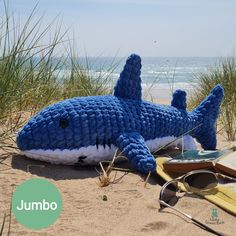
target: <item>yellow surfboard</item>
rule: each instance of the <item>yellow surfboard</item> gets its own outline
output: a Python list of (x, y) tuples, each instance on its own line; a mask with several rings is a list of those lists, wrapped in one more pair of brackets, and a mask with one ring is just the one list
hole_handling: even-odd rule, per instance
[[(215, 188), (211, 190), (205, 191), (196, 190), (194, 193), (201, 196), (220, 207), (234, 215), (236, 215), (236, 183), (234, 182), (235, 183), (221, 184), (219, 183)], [(157, 164), (157, 174), (161, 176), (164, 180), (169, 181), (181, 175), (173, 172), (169, 172), (165, 171), (163, 167), (163, 163), (169, 159), (166, 157), (158, 157), (156, 158)], [(179, 186), (182, 191), (187, 191), (182, 183), (179, 183)]]

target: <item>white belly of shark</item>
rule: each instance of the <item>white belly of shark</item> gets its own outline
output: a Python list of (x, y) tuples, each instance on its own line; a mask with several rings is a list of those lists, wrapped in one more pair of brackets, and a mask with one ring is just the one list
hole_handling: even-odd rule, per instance
[[(36, 149), (21, 151), (21, 154), (34, 159), (49, 162), (55, 164), (60, 164), (73, 165), (77, 163), (80, 157), (84, 157), (81, 162), (81, 164), (96, 164), (101, 161), (112, 160), (117, 148), (113, 143), (111, 146), (105, 145), (105, 148), (103, 145), (93, 146), (91, 145), (86, 147), (82, 147), (78, 149), (57, 149), (53, 150), (49, 149), (43, 150), (45, 149)], [(167, 136), (169, 137), (156, 138), (145, 142), (151, 152), (155, 151), (159, 148), (164, 146), (169, 143), (174, 141), (177, 138), (173, 136)], [(173, 146), (182, 146), (186, 150), (191, 150), (196, 149), (195, 142), (191, 136), (187, 135), (171, 144)]]

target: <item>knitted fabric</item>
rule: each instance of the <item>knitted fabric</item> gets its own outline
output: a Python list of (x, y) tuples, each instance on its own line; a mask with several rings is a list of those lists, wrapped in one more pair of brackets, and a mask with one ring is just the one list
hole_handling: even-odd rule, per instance
[[(167, 137), (178, 137), (191, 130), (190, 135), (199, 141), (204, 149), (216, 149), (215, 123), (219, 113), (219, 109), (223, 96), (223, 89), (219, 84), (212, 90), (210, 94), (196, 109), (191, 112), (186, 111), (185, 92), (177, 92), (173, 99), (172, 106), (159, 105), (141, 100), (141, 82), (140, 75), (141, 61), (139, 56), (133, 54), (128, 60), (120, 77), (115, 88), (114, 96), (111, 95), (103, 96), (79, 97), (65, 100), (52, 105), (45, 108), (29, 120), (27, 124), (19, 131), (17, 138), (17, 144), (20, 150), (25, 151), (40, 150), (60, 151), (71, 150), (80, 150), (83, 148), (95, 146), (99, 150), (100, 147), (106, 148), (119, 147), (129, 159), (133, 167), (141, 172), (145, 173), (155, 170), (155, 160), (145, 144), (146, 141)], [(82, 161), (86, 163), (86, 156), (78, 156), (78, 161)], [(96, 162), (96, 153), (94, 153), (94, 159)]]
[(141, 60), (140, 56), (133, 54), (132, 54), (127, 60), (123, 70), (120, 75), (120, 79), (118, 80), (116, 85), (114, 89), (114, 96), (120, 97), (128, 99), (141, 99), (142, 95), (141, 90), (142, 90), (141, 85), (141, 80), (140, 76), (141, 72)]
[(185, 91), (181, 90), (176, 90), (173, 94), (173, 98), (171, 104), (173, 106), (180, 109), (186, 109), (187, 105), (186, 99), (186, 95), (187, 95)]
[(147, 172), (151, 171), (155, 171), (156, 167), (156, 163), (155, 160), (149, 151), (146, 145), (145, 144), (143, 137), (139, 134), (135, 132), (131, 132), (133, 133), (125, 133), (119, 136), (117, 140), (117, 144), (120, 149), (124, 151), (122, 152), (127, 156), (128, 156), (132, 166), (136, 168), (138, 171), (146, 173)]
[(193, 114), (199, 117), (201, 117), (202, 123), (201, 121), (202, 126), (194, 132), (194, 136), (204, 149), (207, 150), (207, 149), (212, 150), (216, 149), (217, 140), (216, 139), (216, 129), (215, 131), (216, 119), (219, 114), (219, 106), (221, 103), (224, 93), (223, 89), (221, 85), (217, 85), (211, 92), (208, 96), (196, 109), (192, 111)]

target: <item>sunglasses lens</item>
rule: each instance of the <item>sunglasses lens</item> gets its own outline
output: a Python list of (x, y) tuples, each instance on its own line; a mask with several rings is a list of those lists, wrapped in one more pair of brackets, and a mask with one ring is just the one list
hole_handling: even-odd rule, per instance
[[(178, 190), (177, 182), (170, 182), (163, 190), (162, 192), (161, 190), (160, 196), (160, 200), (161, 200), (172, 206), (173, 206), (177, 203), (178, 199), (178, 196), (177, 198), (176, 194)], [(167, 207), (161, 204), (160, 207), (162, 208), (164, 208)]]
[(195, 173), (185, 177), (184, 181), (191, 189), (191, 187), (201, 189), (209, 189), (214, 188), (217, 184), (218, 182), (216, 176), (212, 173), (208, 173), (201, 172), (199, 173)]

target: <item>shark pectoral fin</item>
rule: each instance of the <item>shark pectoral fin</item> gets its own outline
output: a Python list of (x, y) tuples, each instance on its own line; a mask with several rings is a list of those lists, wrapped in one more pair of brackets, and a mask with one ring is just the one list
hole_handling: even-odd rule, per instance
[(132, 167), (139, 171), (143, 173), (147, 173), (150, 171), (152, 172), (156, 170), (156, 162), (154, 158), (147, 147), (143, 138), (140, 134), (135, 132), (130, 132), (132, 133), (124, 133), (120, 135), (117, 139), (117, 143), (116, 141), (118, 147), (124, 154), (129, 160), (131, 163)]
[(134, 99), (141, 100), (142, 94), (141, 89), (141, 80), (140, 76), (141, 72), (141, 57), (135, 54), (132, 54), (127, 60), (123, 70), (121, 73), (119, 78), (114, 89), (114, 95), (121, 98), (128, 99)]

